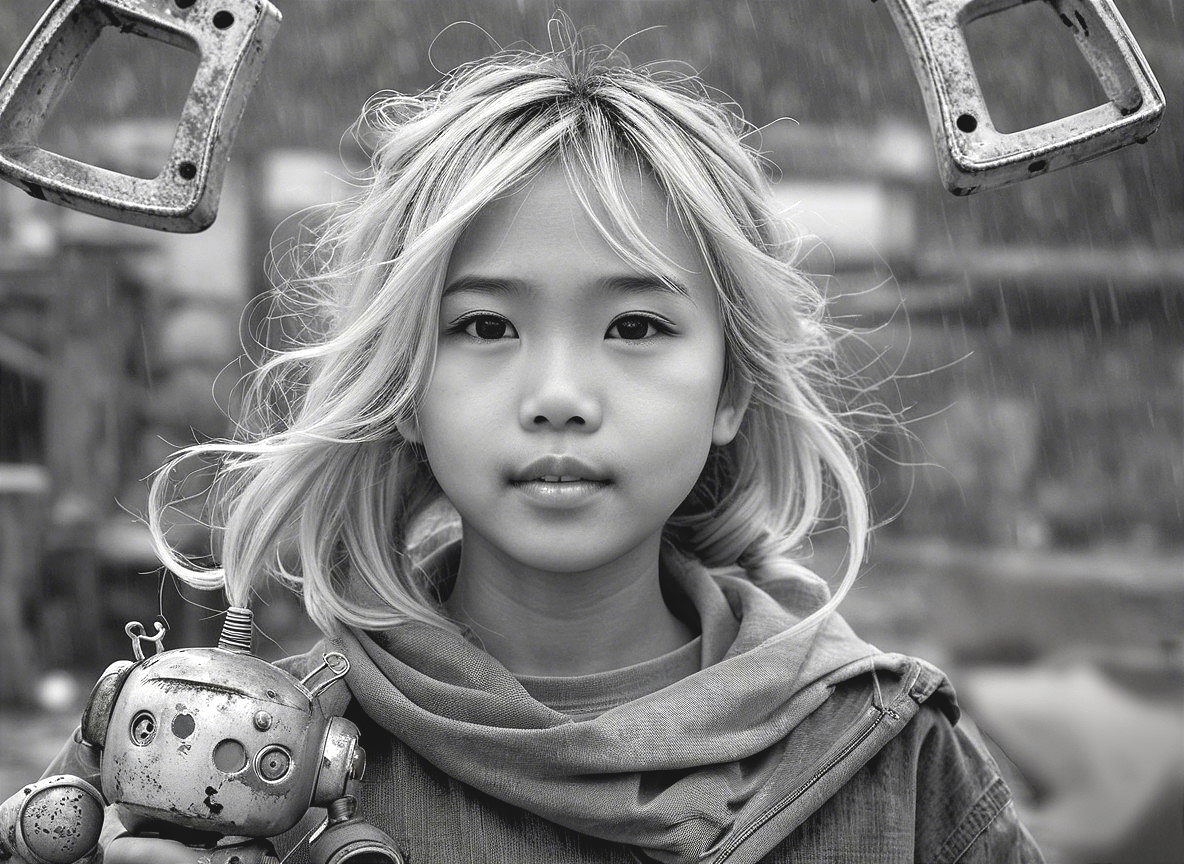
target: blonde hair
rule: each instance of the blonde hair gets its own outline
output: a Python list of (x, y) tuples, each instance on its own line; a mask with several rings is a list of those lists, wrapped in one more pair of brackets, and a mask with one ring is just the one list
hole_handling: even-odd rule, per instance
[[(835, 334), (826, 323), (821, 291), (793, 265), (799, 246), (776, 211), (759, 155), (743, 142), (745, 123), (694, 78), (652, 68), (628, 68), (610, 50), (572, 46), (548, 53), (506, 52), (455, 70), (438, 86), (418, 96), (379, 93), (367, 106), (356, 128), (373, 161), (364, 192), (336, 209), (304, 251), (305, 272), (278, 285), (283, 317), (298, 324), (295, 342), (266, 358), (254, 376), (249, 403), (263, 427), (245, 440), (198, 445), (177, 453), (153, 481), (149, 518), (158, 551), (169, 568), (195, 587), (224, 588), (231, 603), (244, 606), (260, 579), (277, 578), (302, 594), (309, 615), (325, 633), (343, 625), (372, 629), (412, 620), (456, 628), (442, 613), (436, 587), (407, 551), (410, 526), (443, 497), (419, 448), (401, 436), (431, 378), (441, 286), (452, 248), (473, 215), (556, 161), (592, 182), (573, 185), (591, 216), (608, 211), (612, 224), (596, 223), (621, 256), (640, 269), (669, 278), (672, 266), (633, 217), (621, 172), (631, 162), (659, 183), (711, 269), (718, 293), (727, 348), (725, 386), (752, 386), (752, 398), (735, 441), (712, 450), (696, 488), (667, 524), (665, 545), (713, 567), (740, 565), (757, 579), (808, 573), (792, 559), (840, 500), (849, 546), (841, 582), (828, 601), (794, 629), (816, 623), (842, 601), (862, 562), (869, 528), (866, 495), (855, 460), (855, 440), (832, 405)], [(219, 459), (216, 531), (222, 568), (204, 569), (169, 546), (164, 526), (173, 472), (192, 456)]]

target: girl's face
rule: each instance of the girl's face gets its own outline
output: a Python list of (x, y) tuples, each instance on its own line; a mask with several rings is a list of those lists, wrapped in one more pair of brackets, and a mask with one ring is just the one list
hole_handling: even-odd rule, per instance
[(552, 573), (581, 572), (656, 556), (664, 524), (694, 486), (712, 445), (730, 442), (740, 423), (745, 401), (721, 397), (725, 349), (714, 284), (696, 244), (688, 237), (655, 181), (636, 175), (624, 182), (639, 223), (647, 227), (650, 240), (676, 264), (682, 280), (679, 293), (624, 261), (599, 233), (575, 195), (563, 167), (553, 165), (517, 193), (488, 204), (463, 232), (450, 259), (441, 303), (438, 351), (431, 383), (419, 407), (417, 428), (405, 431), (424, 445), (434, 475), (461, 517), (466, 561), (485, 553), (505, 563)]

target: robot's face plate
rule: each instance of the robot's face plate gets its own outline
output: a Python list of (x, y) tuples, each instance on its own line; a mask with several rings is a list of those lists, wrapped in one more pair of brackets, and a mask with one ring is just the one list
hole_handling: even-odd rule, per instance
[(179, 649), (148, 658), (130, 673), (120, 692), (109, 723), (102, 761), (103, 794), (132, 816), (223, 834), (271, 837), (293, 827), (306, 812), (318, 774), (328, 719), (295, 679), (257, 657), (212, 649)]

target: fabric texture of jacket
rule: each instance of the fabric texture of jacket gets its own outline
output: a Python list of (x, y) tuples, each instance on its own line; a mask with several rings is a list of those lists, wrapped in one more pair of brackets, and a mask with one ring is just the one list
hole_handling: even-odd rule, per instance
[[(953, 689), (942, 673), (924, 660), (880, 652), (855, 636), (837, 614), (811, 631), (784, 640), (777, 636), (825, 597), (825, 585), (799, 576), (756, 585), (740, 572), (715, 573), (692, 561), (663, 559), (664, 576), (697, 613), (703, 633), (703, 669), (683, 681), (579, 724), (534, 701), (497, 661), (459, 636), (414, 624), (383, 635), (348, 632), (282, 664), (299, 678), (332, 649), (344, 653), (352, 666), (336, 705), (361, 728), (369, 766), (360, 791), (360, 814), (392, 836), (411, 864), (458, 862), (634, 862), (748, 864), (805, 861), (1002, 863), (1042, 861), (1038, 848), (1018, 820), (1010, 793), (977, 735), (961, 726)], [(276, 844), (292, 864), (307, 860), (299, 842), (312, 826), (304, 823)], [(455, 567), (457, 548), (436, 555), (435, 567)]]
[[(864, 690), (859, 676), (841, 687), (866, 701), (861, 718), (839, 735), (831, 752), (819, 756), (770, 801), (766, 816), (732, 846), (703, 861), (785, 864), (792, 862), (852, 862), (858, 864), (1028, 864), (1044, 859), (1017, 817), (1011, 795), (989, 755), (973, 733), (953, 724), (954, 703), (935, 691), (939, 673), (923, 662), (900, 657), (901, 672), (893, 688), (880, 688), (886, 702), (877, 707), (871, 686)], [(409, 864), (459, 864), (465, 862), (532, 864), (634, 864), (648, 860), (640, 850), (581, 834), (471, 788), (441, 771), (370, 719), (353, 703), (345, 712), (360, 728), (369, 761), (361, 789), (359, 814), (391, 835)], [(306, 821), (276, 842), (285, 864), (308, 864), (307, 835), (324, 816), (314, 810)], [(288, 667), (296, 674), (305, 664), (293, 660)]]

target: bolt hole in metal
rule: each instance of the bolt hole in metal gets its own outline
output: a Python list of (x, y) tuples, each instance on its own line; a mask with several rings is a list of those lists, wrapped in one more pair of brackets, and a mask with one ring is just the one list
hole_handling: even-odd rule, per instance
[(234, 24), (235, 18), (233, 14), (226, 10), (220, 10), (214, 14), (212, 21), (215, 27), (220, 30), (226, 30)]
[(193, 6), (196, 0), (173, 0), (176, 6), (181, 9), (187, 9)]
[(247, 756), (245, 747), (238, 741), (233, 739), (225, 739), (217, 744), (213, 752), (214, 766), (220, 771), (227, 774), (233, 774), (242, 770), (247, 765)]
[(193, 716), (187, 713), (181, 713), (176, 716), (173, 721), (171, 727), (174, 736), (180, 739), (184, 739), (193, 734), (196, 725)]
[(977, 128), (978, 122), (975, 116), (965, 112), (956, 119), (956, 125), (959, 130), (965, 133), (973, 133)]
[(137, 746), (147, 746), (155, 737), (157, 728), (156, 719), (150, 711), (139, 711), (132, 719), (130, 730), (131, 741)]
[(179, 164), (177, 171), (178, 175), (184, 180), (193, 180), (197, 173), (197, 166), (192, 162), (186, 161)]

